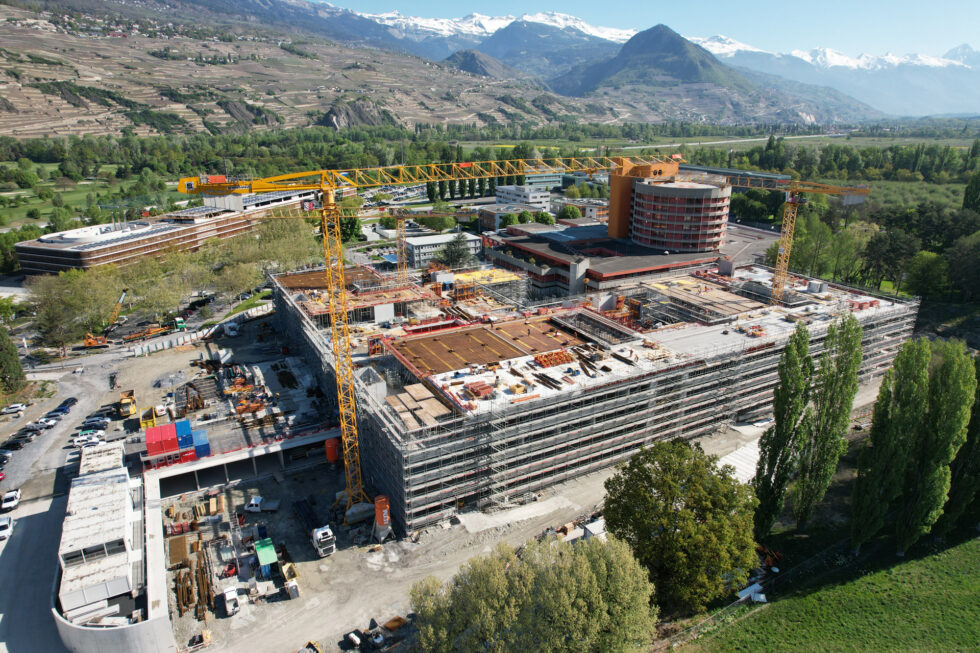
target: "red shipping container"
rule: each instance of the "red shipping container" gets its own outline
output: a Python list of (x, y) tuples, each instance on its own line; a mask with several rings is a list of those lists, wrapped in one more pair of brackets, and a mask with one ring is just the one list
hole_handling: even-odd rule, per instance
[(195, 461), (197, 458), (195, 450), (191, 449), (186, 451), (181, 452), (180, 459), (180, 463)]
[(147, 449), (147, 455), (154, 456), (164, 453), (162, 440), (161, 439), (161, 427), (155, 427), (146, 428), (145, 435), (145, 442)]
[(167, 452), (175, 452), (179, 451), (179, 448), (176, 431), (176, 427), (174, 423), (170, 423), (158, 427), (161, 431), (162, 451)]

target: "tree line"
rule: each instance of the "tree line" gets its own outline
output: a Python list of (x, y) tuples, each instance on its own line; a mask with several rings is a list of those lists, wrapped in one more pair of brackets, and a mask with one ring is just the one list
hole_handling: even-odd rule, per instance
[[(974, 173), (966, 187), (962, 206), (957, 208), (942, 206), (934, 202), (923, 202), (911, 207), (891, 207), (872, 210), (861, 208), (833, 206), (824, 196), (813, 197), (799, 210), (790, 261), (791, 270), (836, 281), (880, 289), (887, 280), (896, 292), (905, 289), (914, 294), (930, 299), (955, 299), (970, 301), (976, 297), (980, 280), (980, 171)], [(732, 215), (738, 216), (743, 207), (757, 204), (760, 211), (776, 210), (770, 217), (773, 223), (781, 213), (781, 194), (749, 191), (740, 200), (732, 199)], [(777, 244), (767, 251), (767, 263), (775, 263)]]
[(770, 136), (765, 146), (758, 146), (742, 151), (708, 148), (682, 149), (686, 159), (698, 165), (761, 170), (790, 174), (795, 178), (857, 181), (891, 180), (905, 182), (925, 181), (930, 183), (943, 184), (956, 181), (965, 183), (973, 172), (980, 170), (980, 137), (974, 139), (970, 147), (962, 148), (946, 145), (920, 143), (907, 145), (871, 146), (859, 147), (834, 143), (818, 146), (788, 144), (784, 139)]

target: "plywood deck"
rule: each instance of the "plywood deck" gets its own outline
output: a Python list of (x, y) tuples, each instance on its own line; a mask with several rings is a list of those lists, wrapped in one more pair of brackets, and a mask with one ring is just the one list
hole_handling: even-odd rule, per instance
[(527, 354), (536, 354), (576, 345), (583, 344), (582, 340), (564, 330), (559, 329), (544, 318), (530, 320), (501, 323), (491, 327), (503, 338), (514, 343)]
[(394, 348), (422, 373), (428, 375), (457, 370), (474, 365), (484, 365), (522, 356), (522, 351), (484, 326), (449, 332), (443, 332), (428, 336), (401, 340), (390, 344)]

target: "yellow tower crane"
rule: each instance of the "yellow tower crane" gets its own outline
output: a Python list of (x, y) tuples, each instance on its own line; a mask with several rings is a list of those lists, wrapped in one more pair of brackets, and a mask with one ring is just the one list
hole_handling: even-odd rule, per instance
[[(305, 171), (252, 180), (212, 181), (207, 177), (187, 177), (179, 180), (178, 190), (183, 193), (217, 195), (312, 190), (321, 192), (322, 207), (319, 212), (332, 327), (331, 331), (346, 481), (346, 500), (348, 509), (356, 503), (369, 500), (364, 489), (360, 462), (347, 298), (339, 211), (335, 199), (337, 190), (368, 188), (383, 185), (400, 185), (536, 174), (582, 172), (591, 175), (600, 171), (610, 171), (611, 178), (643, 175), (655, 179), (667, 179), (676, 176), (681, 158), (676, 155), (668, 158), (574, 157), (388, 166), (362, 169)], [(820, 193), (834, 195), (868, 195), (868, 188), (847, 188), (807, 182), (771, 180), (748, 176), (730, 175), (725, 179), (734, 186), (787, 191), (789, 199), (785, 205), (779, 255), (772, 290), (773, 303), (782, 299), (799, 200), (803, 193)], [(397, 243), (399, 280), (408, 278), (407, 260), (404, 254), (404, 218), (399, 218)], [(612, 197), (610, 212), (615, 204), (622, 206), (621, 198)]]
[(770, 305), (777, 305), (782, 302), (785, 292), (788, 275), (788, 270), (799, 207), (806, 203), (805, 194), (821, 194), (834, 196), (853, 197), (867, 196), (871, 190), (866, 186), (845, 187), (812, 182), (793, 180), (789, 181), (755, 177), (744, 175), (728, 175), (726, 180), (734, 186), (783, 191), (788, 195), (784, 204), (780, 235), (770, 297)]

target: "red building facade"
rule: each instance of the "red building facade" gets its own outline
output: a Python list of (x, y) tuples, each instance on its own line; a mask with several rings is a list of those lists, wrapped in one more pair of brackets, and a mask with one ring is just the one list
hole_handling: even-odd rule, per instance
[(728, 219), (731, 188), (721, 180), (717, 183), (698, 181), (677, 181), (658, 184), (646, 179), (635, 179), (633, 187), (630, 227), (630, 237), (634, 242), (660, 250), (675, 252), (717, 252), (723, 242)]

